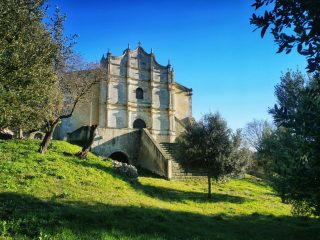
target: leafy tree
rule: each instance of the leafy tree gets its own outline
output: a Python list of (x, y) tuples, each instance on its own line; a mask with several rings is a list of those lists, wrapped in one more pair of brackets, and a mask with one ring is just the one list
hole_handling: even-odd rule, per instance
[(320, 82), (318, 78), (314, 78), (309, 80), (303, 79), (302, 74), (289, 72), (281, 78), (281, 83), (276, 86), (277, 104), (270, 111), (278, 127), (274, 133), (262, 139), (261, 147), (258, 152), (259, 158), (264, 160), (265, 167), (276, 190), (285, 202), (293, 203), (293, 209), (296, 213), (320, 215), (320, 201), (319, 182), (320, 170), (319, 152), (320, 142), (320, 100), (319, 96)]
[(0, 2), (0, 113), (0, 130), (8, 127), (14, 129), (36, 129), (40, 127), (43, 120), (49, 115), (51, 110), (45, 107), (53, 102), (50, 94), (54, 94), (58, 91), (55, 84), (56, 78), (56, 73), (53, 67), (55, 53), (57, 48), (56, 44), (52, 41), (51, 34), (43, 23), (46, 14), (45, 1), (40, 1), (24, 0), (20, 1), (12, 0), (4, 0)]
[(256, 0), (252, 5), (256, 10), (260, 10), (261, 8), (266, 7), (266, 9), (263, 15), (259, 15), (253, 14), (250, 23), (261, 29), (261, 37), (263, 38), (269, 27), (276, 43), (279, 46), (278, 53), (285, 51), (287, 54), (291, 52), (293, 48), (297, 48), (297, 52), (307, 57), (308, 63), (308, 67), (309, 72), (314, 72), (320, 70), (320, 10), (320, 1), (316, 0), (292, 0), (288, 1), (280, 0)]
[[(284, 51), (289, 54), (293, 48), (297, 48), (298, 52), (306, 57), (308, 62), (308, 71), (314, 75), (310, 82), (305, 82), (301, 79), (287, 82), (282, 81), (283, 85), (280, 85), (277, 93), (278, 103), (270, 112), (273, 116), (275, 122), (282, 130), (278, 129), (274, 134), (271, 139), (277, 142), (274, 146), (274, 150), (265, 155), (270, 158), (271, 165), (275, 165), (274, 175), (278, 177), (273, 178), (279, 192), (285, 201), (293, 202), (294, 210), (301, 213), (311, 213), (320, 216), (320, 197), (319, 190), (320, 162), (319, 158), (320, 154), (320, 81), (319, 77), (320, 63), (320, 29), (319, 25), (320, 15), (320, 2), (312, 0), (297, 0), (293, 1), (271, 0), (256, 0), (253, 5), (257, 10), (269, 4), (271, 10), (266, 10), (263, 16), (252, 15), (251, 23), (261, 29), (261, 36), (263, 37), (267, 29), (271, 27), (271, 33), (274, 37), (275, 41), (279, 46), (278, 52)], [(286, 144), (282, 140), (290, 137), (295, 144), (290, 145), (299, 153), (283, 155), (286, 151), (277, 151)], [(277, 166), (285, 166), (286, 171), (277, 171)], [(265, 149), (270, 149), (268, 144), (266, 144)]]
[(316, 213), (317, 203), (316, 203), (319, 199), (317, 188), (313, 179), (315, 173), (313, 169), (310, 168), (310, 160), (304, 137), (296, 134), (289, 128), (280, 127), (272, 134), (263, 138), (258, 154), (259, 159), (263, 161), (265, 171), (274, 188), (284, 202), (291, 203), (293, 206), (293, 212), (297, 214), (305, 214)]
[(240, 147), (241, 139), (239, 131), (233, 136), (231, 131), (227, 126), (226, 122), (222, 119), (218, 113), (214, 114), (207, 114), (198, 122), (193, 122), (187, 125), (185, 131), (177, 140), (178, 157), (184, 166), (199, 169), (205, 170), (208, 178), (208, 197), (211, 198), (211, 178), (217, 180), (239, 173), (243, 170), (244, 166), (239, 159), (239, 153), (235, 150)]
[[(295, 117), (299, 109), (299, 105), (305, 96), (306, 91), (305, 86), (308, 81), (304, 75), (299, 71), (294, 72), (290, 70), (285, 74), (280, 77), (281, 82), (275, 86), (275, 95), (277, 99), (277, 102), (272, 109), (269, 109), (270, 114), (271, 113), (278, 125), (287, 126), (291, 126), (293, 122), (297, 120)], [(296, 126), (302, 123), (300, 122), (295, 122)]]

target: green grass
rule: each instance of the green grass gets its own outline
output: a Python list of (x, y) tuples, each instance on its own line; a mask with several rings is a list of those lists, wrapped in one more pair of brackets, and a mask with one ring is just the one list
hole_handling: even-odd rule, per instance
[(213, 184), (213, 199), (209, 201), (206, 194), (206, 180), (174, 181), (167, 181), (161, 178), (139, 177), (139, 182), (131, 182), (116, 174), (111, 168), (111, 162), (92, 155), (86, 161), (75, 158), (71, 155), (80, 150), (79, 147), (60, 141), (54, 141), (48, 152), (43, 155), (36, 153), (39, 142), (35, 141), (13, 141), (0, 141), (0, 239), (149, 239), (286, 239), (320, 239), (320, 221), (314, 218), (298, 217), (290, 215), (290, 206), (282, 203), (269, 186), (255, 178), (249, 176), (245, 179), (232, 181), (222, 184)]

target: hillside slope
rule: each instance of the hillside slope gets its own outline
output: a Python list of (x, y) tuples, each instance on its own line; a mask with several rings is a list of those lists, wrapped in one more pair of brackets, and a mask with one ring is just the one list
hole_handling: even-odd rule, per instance
[(265, 183), (252, 177), (242, 180), (233, 180), (227, 183), (213, 186), (213, 198), (210, 202), (206, 197), (206, 180), (174, 181), (168, 181), (158, 178), (140, 177), (138, 182), (131, 182), (117, 175), (111, 168), (111, 162), (92, 155), (85, 161), (71, 156), (81, 149), (65, 142), (54, 141), (48, 152), (43, 155), (36, 153), (39, 142), (35, 141), (15, 141), (0, 141), (0, 239), (246, 239), (319, 239), (320, 222), (316, 219), (290, 216), (290, 205), (282, 204), (280, 200)]

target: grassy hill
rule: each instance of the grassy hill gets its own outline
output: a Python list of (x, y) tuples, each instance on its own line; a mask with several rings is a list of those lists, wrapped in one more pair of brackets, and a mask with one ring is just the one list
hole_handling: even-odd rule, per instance
[(209, 201), (206, 197), (206, 180), (168, 181), (159, 178), (139, 177), (139, 182), (130, 182), (115, 173), (111, 167), (111, 162), (92, 155), (86, 161), (75, 158), (71, 155), (79, 151), (79, 147), (64, 142), (54, 141), (48, 153), (43, 155), (36, 153), (38, 141), (0, 141), (0, 239), (160, 239), (314, 239), (319, 239), (320, 223), (319, 219), (291, 216), (290, 211), (290, 206), (282, 203), (279, 198), (274, 195), (271, 188), (263, 182), (251, 177), (241, 180), (233, 180), (226, 183), (213, 186), (213, 199)]

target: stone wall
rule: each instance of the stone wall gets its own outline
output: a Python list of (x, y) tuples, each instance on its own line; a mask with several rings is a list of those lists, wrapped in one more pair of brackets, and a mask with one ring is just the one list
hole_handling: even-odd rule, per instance
[(171, 179), (171, 161), (164, 151), (162, 149), (159, 144), (155, 141), (147, 129), (142, 129), (141, 134), (141, 142), (138, 161), (137, 160), (137, 165), (149, 170), (154, 173), (158, 174), (158, 175), (166, 177), (167, 179)]
[(191, 92), (187, 92), (183, 90), (177, 84), (175, 94), (175, 116), (179, 119), (181, 120), (187, 118), (192, 117), (192, 96)]
[[(153, 52), (147, 54), (140, 46), (133, 50), (127, 48), (121, 56), (112, 56), (111, 51), (101, 61), (101, 66), (105, 68), (106, 77), (93, 87), (86, 97), (86, 101), (78, 104), (71, 118), (64, 119), (54, 135), (63, 140), (68, 136), (69, 140), (78, 143), (83, 143), (84, 139), (88, 134), (88, 126), (95, 124), (99, 126), (97, 130), (97, 135), (93, 144), (92, 151), (101, 156), (108, 157), (115, 152), (120, 152), (126, 155), (130, 163), (143, 167), (160, 175), (171, 179), (171, 159), (166, 154), (158, 143), (173, 143), (175, 139), (184, 129), (183, 124), (180, 120), (192, 117), (192, 90), (174, 81), (174, 72), (170, 65), (160, 65), (156, 60)], [(146, 128), (142, 130), (133, 129), (133, 124), (136, 119), (142, 120)], [(143, 90), (142, 97), (136, 97), (138, 87)]]
[(62, 119), (61, 124), (57, 127), (54, 135), (56, 139), (66, 139), (68, 133), (71, 133), (80, 128), (84, 126), (88, 126), (100, 123), (99, 122), (99, 99), (96, 97), (99, 96), (99, 84), (95, 84), (92, 88), (86, 95), (84, 99), (78, 103), (75, 109), (73, 114), (71, 118)]
[[(181, 120), (192, 115), (192, 107), (191, 90), (174, 81), (174, 75), (170, 65), (161, 65), (157, 62), (153, 53), (147, 53), (140, 47), (133, 50), (127, 48), (121, 56), (114, 56), (109, 52), (102, 65), (105, 69), (107, 73), (105, 79), (102, 79), (100, 83), (95, 85), (86, 96), (86, 101), (78, 104), (71, 118), (63, 120), (55, 135), (60, 139), (65, 139), (68, 134), (83, 126), (88, 126), (94, 124), (98, 124), (100, 128), (116, 128), (120, 129), (133, 128), (133, 122), (137, 119), (143, 120), (146, 124), (147, 128), (155, 139), (160, 142), (174, 142), (176, 129), (175, 124), (175, 117)], [(139, 87), (143, 90), (143, 99), (136, 98), (136, 92)]]
[(117, 152), (121, 152), (125, 154), (128, 158), (130, 164), (137, 164), (138, 157), (140, 144), (140, 134), (141, 136), (140, 130), (136, 129), (127, 129), (105, 128), (98, 128), (97, 130), (95, 139), (92, 148), (92, 152), (100, 156), (109, 157), (112, 153)]

